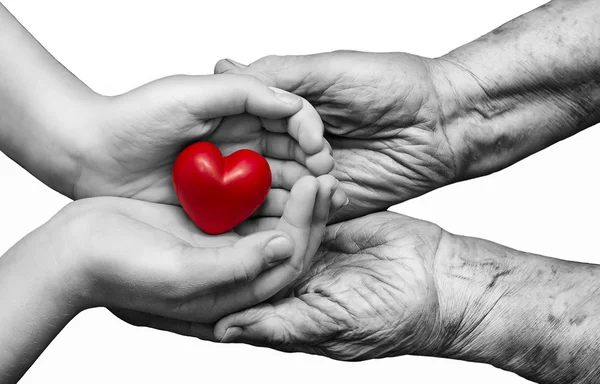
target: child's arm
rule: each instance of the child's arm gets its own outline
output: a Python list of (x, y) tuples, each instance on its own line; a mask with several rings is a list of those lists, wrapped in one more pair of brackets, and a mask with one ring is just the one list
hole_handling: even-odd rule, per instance
[[(178, 204), (170, 181), (173, 160), (184, 147), (196, 141), (211, 141), (226, 153), (239, 148), (253, 149), (269, 159), (274, 174), (290, 174), (291, 163), (299, 163), (304, 170), (291, 172), (298, 177), (272, 185), (276, 189), (282, 189), (289, 193), (289, 186), (301, 176), (311, 173), (316, 176), (329, 172), (333, 167), (333, 159), (323, 137), (323, 123), (313, 107), (296, 95), (271, 89), (252, 76), (173, 76), (155, 81), (121, 95), (108, 97), (95, 93), (60, 64), (0, 4), (0, 150), (50, 187), (74, 199), (98, 196), (129, 197), (147, 201)], [(336, 198), (336, 205), (341, 205), (345, 199), (341, 191)], [(284, 207), (280, 203), (275, 216), (281, 216)], [(285, 201), (280, 195), (268, 198), (275, 201)]]
[(72, 195), (73, 181), (77, 174), (77, 155), (72, 140), (79, 130), (87, 128), (76, 124), (99, 97), (57, 61), (34, 39), (0, 3), (0, 150), (10, 157), (47, 185), (68, 196)]

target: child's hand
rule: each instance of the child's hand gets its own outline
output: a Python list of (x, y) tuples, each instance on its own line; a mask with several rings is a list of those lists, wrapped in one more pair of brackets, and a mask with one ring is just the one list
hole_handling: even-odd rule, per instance
[(332, 176), (322, 176), (318, 179), (305, 176), (294, 186), (282, 217), (274, 230), (259, 232), (243, 237), (233, 233), (213, 236), (203, 234), (192, 224), (179, 207), (115, 198), (102, 198), (86, 200), (73, 204), (59, 220), (67, 222), (76, 231), (76, 238), (83, 239), (75, 252), (88, 265), (85, 269), (86, 280), (96, 282), (89, 289), (89, 305), (132, 309), (174, 318), (210, 322), (236, 310), (261, 302), (271, 297), (300, 275), (305, 264), (309, 264), (322, 239), (336, 182)]
[(47, 223), (26, 237), (0, 258), (0, 300), (3, 314), (0, 318), (0, 377), (14, 378), (19, 377), (67, 322), (80, 311), (90, 307), (107, 306), (122, 318), (136, 323), (151, 318), (155, 321), (184, 321), (204, 323), (214, 322), (223, 316), (267, 300), (297, 278), (311, 261), (322, 240), (327, 222), (331, 199), (337, 187), (337, 182), (330, 174), (317, 178), (307, 176), (300, 179), (293, 187), (283, 213), (275, 229), (242, 237), (232, 232), (217, 236), (205, 235), (198, 230), (179, 207), (113, 197), (85, 199), (70, 204)]
[[(329, 145), (323, 137), (323, 123), (314, 108), (298, 96), (282, 91), (270, 89), (253, 77), (236, 75), (214, 75), (210, 76), (175, 76), (161, 79), (119, 96), (95, 99), (88, 114), (87, 128), (79, 132), (76, 138), (80, 173), (73, 187), (74, 198), (98, 196), (119, 196), (160, 203), (178, 204), (171, 182), (171, 172), (174, 160), (184, 147), (196, 141), (209, 141), (217, 145), (226, 156), (239, 148), (249, 148), (267, 157), (273, 173), (272, 188), (263, 209), (256, 214), (266, 216), (281, 216), (292, 185), (301, 177), (312, 174), (316, 176), (330, 172), (334, 166)], [(337, 208), (346, 201), (345, 195), (340, 191), (335, 196), (333, 205)]]

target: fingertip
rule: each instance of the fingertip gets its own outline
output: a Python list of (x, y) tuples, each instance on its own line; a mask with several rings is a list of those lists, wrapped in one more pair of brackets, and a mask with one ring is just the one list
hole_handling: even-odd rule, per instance
[(326, 175), (322, 175), (318, 177), (318, 179), (320, 186), (322, 190), (331, 191), (331, 193), (327, 195), (330, 197), (332, 196), (339, 183), (337, 179), (331, 175), (327, 174)]
[(221, 74), (232, 70), (239, 69), (244, 69), (248, 67), (231, 59), (226, 58), (218, 61), (215, 65), (214, 70), (214, 74)]
[(221, 74), (225, 72), (229, 69), (232, 69), (233, 65), (225, 59), (220, 59), (215, 65), (214, 70), (214, 74)]
[[(326, 147), (323, 136), (324, 128), (322, 122), (319, 115), (315, 112), (319, 120), (311, 123), (308, 122), (308, 120), (302, 125), (304, 125), (299, 133), (299, 137), (298, 141), (300, 145), (304, 152), (310, 155), (318, 154), (322, 151), (326, 150)], [(315, 125), (309, 129), (305, 129), (307, 124), (311, 124)], [(317, 118), (313, 119), (317, 120)]]
[(279, 234), (269, 241), (265, 247), (265, 251), (270, 262), (274, 262), (283, 260), (292, 256), (294, 249), (294, 241), (286, 234), (279, 232)]
[(313, 220), (317, 219), (318, 222), (322, 221), (327, 219), (329, 210), (330, 210), (332, 197), (334, 194), (338, 184), (337, 179), (330, 175), (323, 175), (318, 178), (320, 187), (317, 198), (317, 202), (315, 205), (315, 212), (313, 216)]
[(292, 197), (300, 197), (308, 195), (316, 195), (319, 189), (319, 182), (316, 177), (312, 176), (302, 176), (296, 183), (292, 188), (291, 193)]
[(324, 148), (322, 151), (314, 155), (307, 157), (306, 162), (306, 167), (310, 170), (313, 175), (322, 175), (327, 174), (333, 170), (334, 166), (334, 160), (327, 148)]
[(236, 319), (243, 315), (244, 312), (237, 312), (239, 313), (229, 315), (224, 317), (215, 323), (214, 328), (214, 336), (217, 341), (222, 341), (228, 329), (233, 328), (241, 328), (235, 323)]
[(234, 326), (226, 329), (220, 337), (215, 334), (215, 336), (220, 342), (224, 343), (228, 343), (235, 342), (235, 340), (239, 338), (243, 333), (243, 329), (239, 327)]
[(302, 98), (294, 94), (280, 89), (275, 87), (269, 86), (269, 89), (271, 89), (278, 100), (282, 102), (288, 106), (294, 108), (294, 113), (298, 112), (303, 106), (303, 102)]
[(333, 205), (339, 209), (345, 205), (348, 200), (346, 194), (341, 188), (337, 188), (337, 189), (333, 195), (332, 200), (332, 205)]

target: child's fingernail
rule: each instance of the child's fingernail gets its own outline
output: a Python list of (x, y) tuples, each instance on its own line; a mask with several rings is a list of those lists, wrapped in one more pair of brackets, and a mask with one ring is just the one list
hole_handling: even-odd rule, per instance
[(287, 237), (280, 236), (269, 241), (265, 248), (271, 262), (282, 260), (290, 257), (293, 253), (294, 247), (291, 241)]
[(239, 68), (247, 68), (247, 66), (245, 65), (228, 58), (226, 59), (224, 59), (233, 65)]
[(349, 198), (347, 197), (345, 201), (342, 205), (342, 207), (347, 206), (350, 202)]
[(275, 95), (282, 101), (288, 104), (295, 104), (299, 102), (301, 100), (299, 96), (296, 95), (282, 90), (274, 87), (269, 87), (270, 89), (274, 91)]
[(226, 343), (229, 342), (233, 341), (233, 340), (238, 337), (243, 333), (242, 328), (233, 326), (227, 329), (224, 335), (221, 339), (220, 342)]
[(337, 189), (339, 185), (339, 181), (337, 179), (336, 182), (332, 188), (330, 192), (330, 198), (332, 198), (337, 190)]

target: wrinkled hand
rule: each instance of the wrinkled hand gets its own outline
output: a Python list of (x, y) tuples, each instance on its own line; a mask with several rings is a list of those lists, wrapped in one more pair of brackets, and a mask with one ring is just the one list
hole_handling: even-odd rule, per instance
[(232, 232), (217, 236), (207, 235), (198, 230), (179, 207), (119, 198), (100, 198), (80, 200), (67, 207), (52, 220), (53, 228), (70, 228), (71, 255), (77, 260), (77, 275), (82, 275), (83, 287), (75, 287), (86, 299), (84, 306), (104, 306), (113, 308), (119, 316), (159, 316), (201, 322), (214, 321), (229, 313), (267, 300), (300, 276), (305, 264), (310, 264), (323, 236), (330, 206), (330, 201), (336, 187), (336, 181), (331, 175), (316, 178), (308, 176), (301, 178), (292, 190), (283, 215), (275, 229), (242, 237)]
[(350, 199), (350, 204), (342, 209), (335, 219), (346, 219), (385, 209), (395, 204), (423, 194), (454, 181), (459, 171), (459, 160), (448, 140), (444, 127), (444, 119), (437, 87), (444, 85), (443, 76), (436, 75), (440, 64), (429, 59), (402, 53), (369, 53), (344, 51), (304, 56), (269, 56), (259, 60), (247, 67), (227, 60), (221, 60), (216, 66), (215, 73), (239, 73), (255, 76), (265, 83), (297, 94), (307, 99), (316, 109), (325, 123), (326, 137), (332, 147), (337, 166), (333, 173)]
[(293, 289), (289, 297), (276, 302), (262, 305), (222, 319), (215, 325), (215, 337), (226, 342), (244, 342), (289, 351), (299, 351), (322, 355), (341, 360), (361, 360), (403, 354), (424, 354), (437, 342), (436, 326), (438, 322), (438, 300), (433, 273), (434, 258), (443, 233), (436, 225), (392, 213), (380, 213), (329, 226), (323, 244), (315, 261), (305, 277)]
[[(96, 99), (88, 111), (86, 126), (78, 134), (78, 148), (79, 176), (74, 184), (73, 197), (113, 196), (124, 197), (159, 203), (178, 204), (172, 185), (171, 174), (174, 159), (189, 144), (199, 141), (211, 141), (226, 155), (242, 148), (251, 149), (266, 156), (273, 173), (273, 187), (264, 206), (258, 215), (280, 217), (292, 186), (300, 177), (312, 174), (317, 176), (328, 173), (334, 167), (329, 147), (323, 138), (322, 121), (316, 112), (305, 100), (280, 90), (272, 90), (252, 77), (235, 75), (206, 76), (174, 76), (157, 80), (119, 96)], [(297, 144), (293, 153), (281, 153), (280, 144), (289, 139)], [(341, 190), (334, 199), (334, 205), (340, 207), (346, 199)]]

